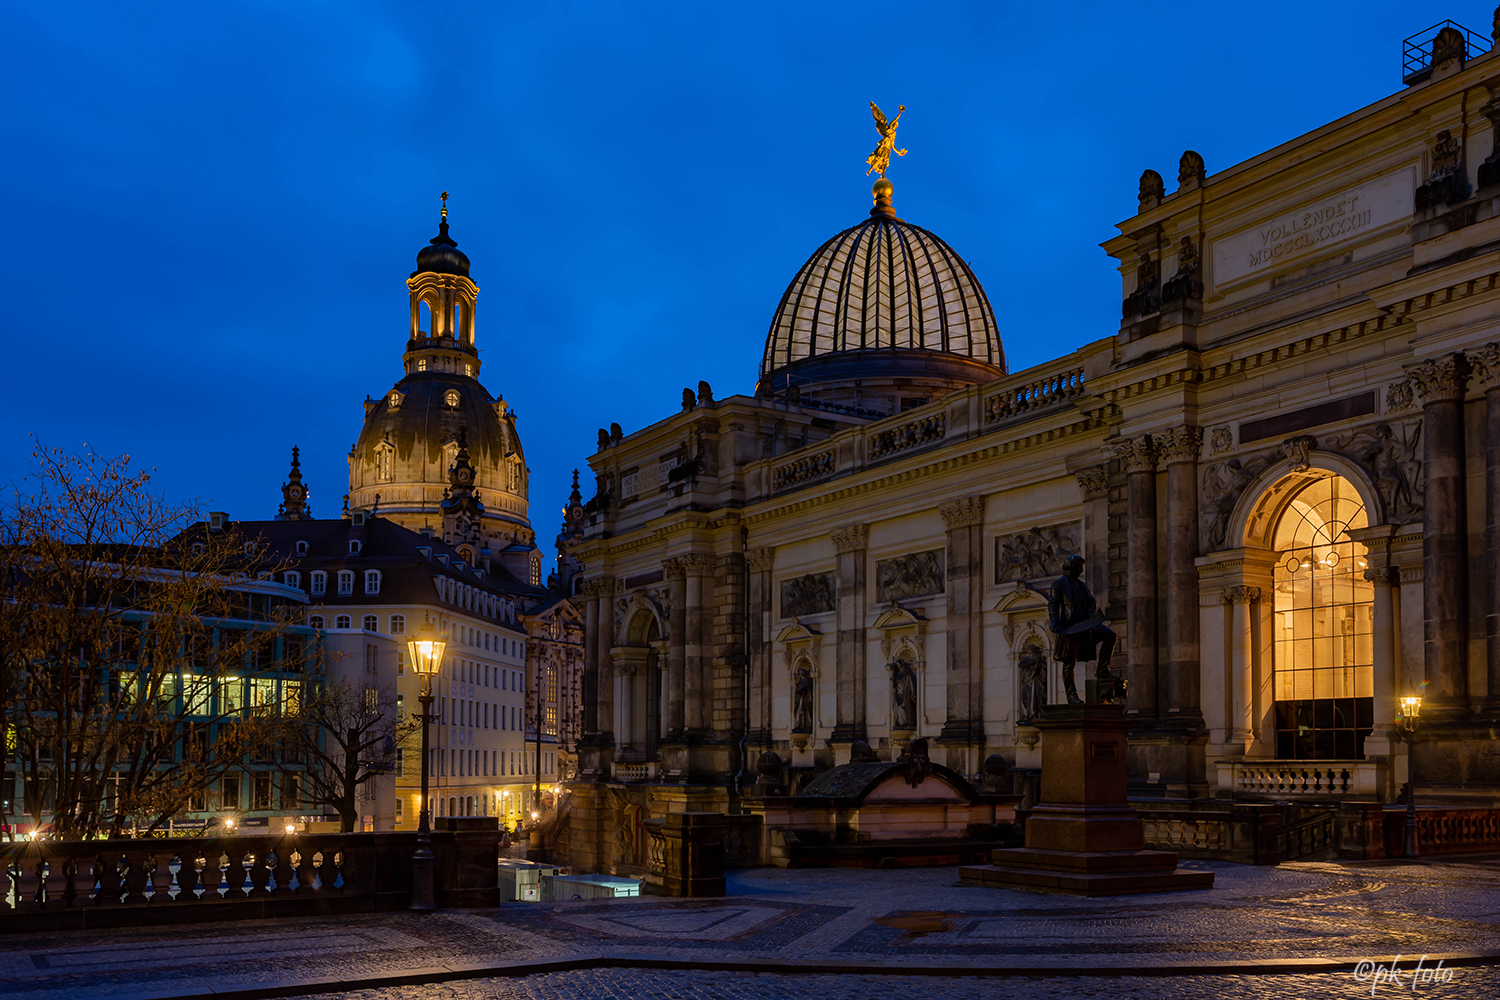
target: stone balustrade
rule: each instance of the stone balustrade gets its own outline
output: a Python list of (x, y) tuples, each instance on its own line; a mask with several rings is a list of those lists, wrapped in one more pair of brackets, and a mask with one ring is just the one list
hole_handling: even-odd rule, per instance
[(1331, 801), (1360, 798), (1376, 799), (1383, 782), (1383, 761), (1222, 761), (1218, 763), (1218, 788), (1231, 790), (1234, 797), (1250, 796), (1261, 797), (1319, 798)]
[(867, 442), (867, 458), (873, 461), (925, 444), (942, 440), (945, 433), (946, 422), (943, 413), (935, 413), (906, 423), (898, 427), (871, 433)]
[(1084, 368), (1079, 366), (1054, 375), (1012, 386), (1007, 386), (1001, 391), (987, 396), (984, 401), (984, 411), (986, 422), (992, 423), (1058, 403), (1070, 401), (1082, 395), (1084, 391)]
[[(1441, 808), (1429, 809), (1419, 807), (1416, 811), (1418, 852), (1424, 856), (1500, 851), (1500, 810), (1489, 809)], [(1406, 813), (1404, 808), (1391, 807), (1384, 810), (1384, 833), (1386, 857), (1397, 858), (1403, 854)], [(1422, 791), (1419, 782), (1417, 799), (1420, 804)]]
[[(369, 912), (404, 909), (410, 900), (414, 833), (289, 834), (279, 837), (243, 836), (93, 841), (42, 841), (0, 845), (0, 931), (122, 926), (339, 912)], [(490, 906), (498, 902), (498, 830), (434, 831), (436, 893), (439, 906)]]
[(779, 490), (830, 475), (834, 470), (834, 454), (831, 450), (801, 457), (776, 467), (773, 472), (773, 490)]

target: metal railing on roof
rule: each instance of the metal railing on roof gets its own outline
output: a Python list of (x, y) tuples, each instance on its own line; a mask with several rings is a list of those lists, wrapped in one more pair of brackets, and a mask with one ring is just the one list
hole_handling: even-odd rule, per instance
[(1403, 82), (1408, 85), (1426, 80), (1433, 67), (1434, 52), (1439, 35), (1446, 29), (1451, 29), (1462, 37), (1465, 46), (1462, 59), (1467, 60), (1488, 52), (1491, 47), (1491, 40), (1466, 28), (1454, 21), (1446, 19), (1403, 40)]

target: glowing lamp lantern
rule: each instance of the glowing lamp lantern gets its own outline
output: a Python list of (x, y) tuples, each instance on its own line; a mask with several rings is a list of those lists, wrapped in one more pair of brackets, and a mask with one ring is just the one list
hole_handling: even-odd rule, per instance
[(419, 912), (429, 912), (435, 909), (433, 858), (431, 850), (429, 800), (429, 725), (433, 718), (431, 709), (434, 699), (431, 688), (432, 678), (437, 675), (445, 652), (446, 642), (436, 636), (428, 619), (407, 643), (413, 671), (420, 677), (419, 699), (421, 706), (421, 788), (417, 848), (413, 856), (413, 879), (410, 909)]

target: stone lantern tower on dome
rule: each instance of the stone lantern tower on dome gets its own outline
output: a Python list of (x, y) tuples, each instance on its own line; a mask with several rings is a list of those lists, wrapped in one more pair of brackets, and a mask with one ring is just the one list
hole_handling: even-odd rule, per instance
[(514, 413), (501, 396), (492, 396), (479, 381), (481, 361), (474, 334), (478, 287), (470, 278), (470, 261), (450, 235), (445, 191), (438, 233), (417, 255), (417, 268), (407, 280), (410, 307), (408, 336), (402, 360), (404, 376), (379, 398), (366, 398), (364, 425), (349, 454), (349, 504), (356, 509), (378, 508), (380, 515), (414, 530), (426, 530), (458, 547), (474, 565), (501, 567), (528, 584), (539, 580), (541, 559), (528, 514), (528, 474)]

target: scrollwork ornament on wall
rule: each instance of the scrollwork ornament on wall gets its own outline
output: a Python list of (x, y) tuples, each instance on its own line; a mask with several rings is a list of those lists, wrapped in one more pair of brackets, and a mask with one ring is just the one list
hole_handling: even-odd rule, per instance
[(1307, 471), (1311, 465), (1311, 451), (1317, 448), (1317, 439), (1310, 435), (1301, 435), (1284, 440), (1281, 446), (1282, 453), (1291, 463), (1292, 470), (1298, 472)]
[(1388, 413), (1412, 409), (1415, 405), (1413, 387), (1410, 380), (1404, 379), (1397, 382), (1390, 383), (1387, 387), (1385, 395), (1385, 408)]
[(1234, 439), (1232, 430), (1227, 424), (1212, 429), (1210, 436), (1210, 453), (1215, 456), (1234, 450)]

